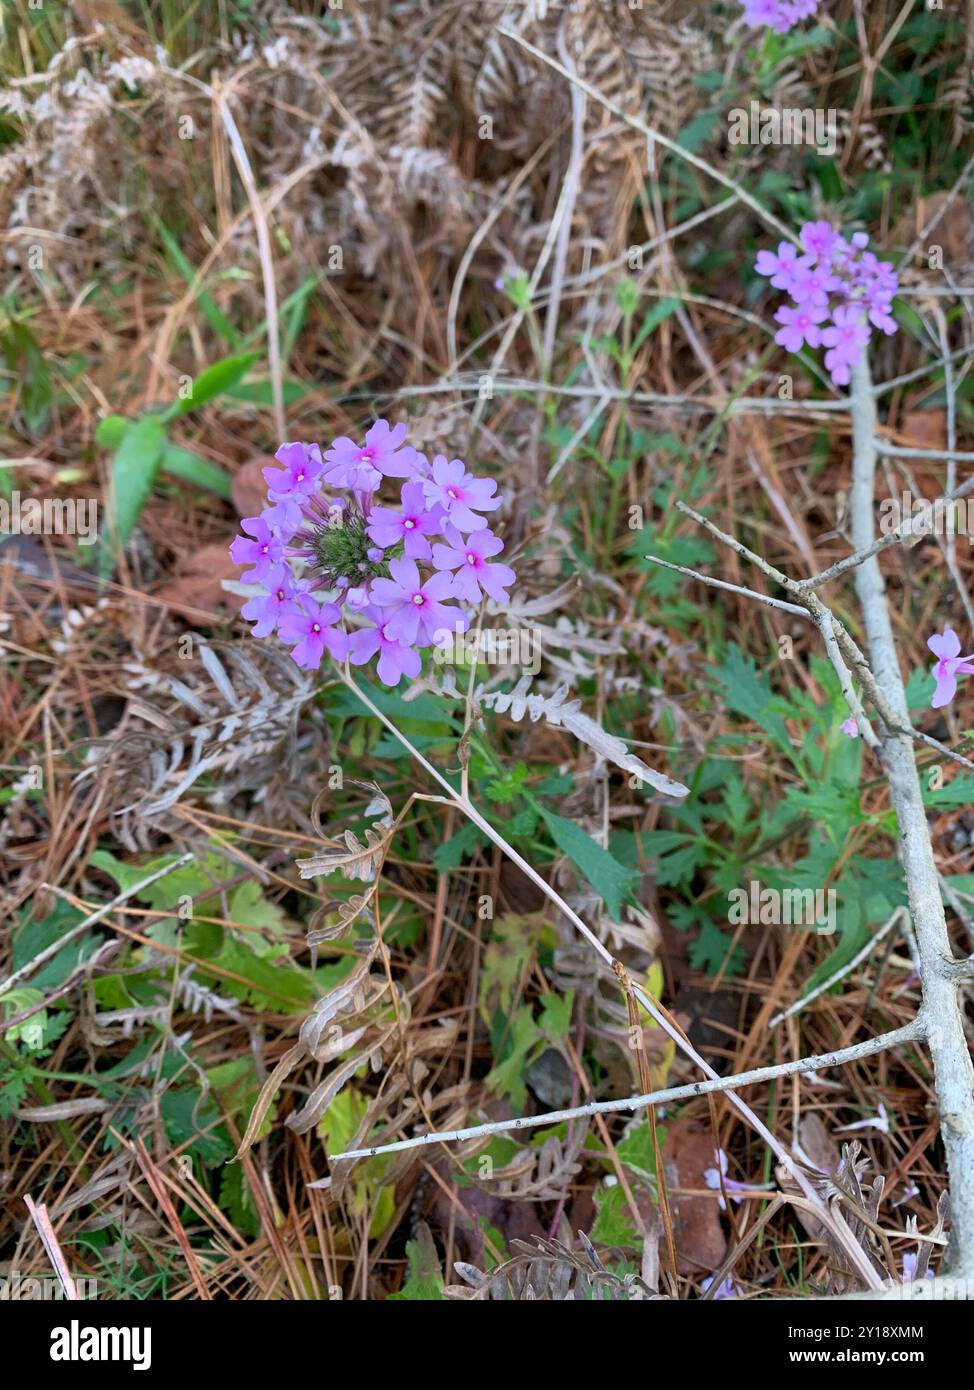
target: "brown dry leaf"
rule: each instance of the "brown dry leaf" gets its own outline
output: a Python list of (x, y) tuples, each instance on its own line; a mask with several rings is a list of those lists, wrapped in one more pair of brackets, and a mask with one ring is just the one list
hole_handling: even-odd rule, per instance
[(239, 577), (240, 567), (231, 560), (227, 547), (218, 543), (204, 546), (187, 557), (179, 566), (185, 572), (157, 591), (155, 597), (164, 602), (171, 608), (185, 613), (190, 617), (198, 616), (200, 611), (215, 613), (226, 607), (236, 614), (245, 600), (222, 589), (222, 580)]
[(268, 455), (260, 455), (245, 462), (236, 472), (231, 481), (231, 499), (239, 517), (250, 517), (258, 514), (267, 503), (267, 484), (262, 473), (263, 468), (274, 465), (274, 459)]
[(690, 1191), (703, 1193), (706, 1189), (705, 1171), (716, 1166), (714, 1138), (709, 1129), (700, 1128), (688, 1121), (677, 1120), (668, 1124), (664, 1153), (679, 1272), (690, 1275), (713, 1271), (719, 1267), (726, 1255), (727, 1245), (719, 1210), (717, 1193), (697, 1196), (679, 1194)]
[(900, 428), (903, 444), (908, 447), (934, 449), (945, 448), (947, 443), (946, 430), (946, 417), (943, 412), (931, 410), (908, 410), (903, 415)]
[(950, 200), (950, 191), (944, 190), (918, 200), (914, 213), (903, 218), (903, 245), (908, 245), (923, 228), (930, 225), (946, 201), (951, 200), (949, 206), (928, 236), (928, 245), (921, 248), (921, 254), (926, 253), (931, 245), (942, 246), (946, 265), (960, 266), (970, 259), (974, 228), (970, 206), (964, 198), (956, 197)]

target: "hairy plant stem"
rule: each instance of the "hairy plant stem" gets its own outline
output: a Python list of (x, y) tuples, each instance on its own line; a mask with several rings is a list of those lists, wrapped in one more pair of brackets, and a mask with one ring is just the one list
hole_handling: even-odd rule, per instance
[[(918, 946), (923, 1003), (921, 1015), (933, 1065), (935, 1087), (949, 1178), (952, 1226), (947, 1260), (951, 1274), (974, 1277), (974, 1071), (965, 1034), (958, 984), (950, 966), (952, 955), (942, 899), (911, 738), (905, 733), (885, 727), (877, 751), (887, 777), (899, 828), (900, 854)], [(855, 586), (862, 610), (874, 678), (901, 729), (910, 721), (879, 562), (874, 554), (867, 554), (855, 570)], [(850, 503), (853, 543), (857, 551), (868, 549), (874, 540), (874, 482), (877, 454), (877, 412), (866, 356), (853, 372), (851, 392), (854, 456)]]

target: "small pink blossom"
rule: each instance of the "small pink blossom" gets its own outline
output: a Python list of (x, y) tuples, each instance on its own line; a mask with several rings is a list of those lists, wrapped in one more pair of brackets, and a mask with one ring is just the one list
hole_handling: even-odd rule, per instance
[(965, 656), (961, 654), (961, 643), (954, 629), (946, 628), (943, 634), (934, 634), (927, 640), (927, 646), (938, 659), (932, 670), (935, 682), (935, 689), (931, 701), (931, 708), (941, 708), (950, 703), (956, 693), (959, 674), (974, 674), (974, 653)]

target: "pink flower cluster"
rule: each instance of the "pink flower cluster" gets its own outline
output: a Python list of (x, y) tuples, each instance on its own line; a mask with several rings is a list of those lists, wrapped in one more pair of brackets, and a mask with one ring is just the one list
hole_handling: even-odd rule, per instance
[[(318, 669), (325, 652), (361, 666), (377, 656), (377, 674), (387, 686), (420, 675), (422, 650), (443, 644), (469, 627), (471, 613), (485, 595), (502, 602), (516, 576), (510, 567), (492, 560), (504, 547), (483, 516), (502, 505), (493, 480), (473, 476), (462, 461), (437, 454), (431, 461), (406, 443), (406, 425), (377, 420), (361, 444), (341, 436), (323, 453), (316, 444), (286, 443), (275, 454), (280, 468), (265, 468), (269, 502), (260, 515), (244, 519), (229, 552), (236, 563), (250, 567), (241, 579), (262, 585), (263, 593), (245, 603), (242, 612), (258, 638), (277, 633), (301, 668)], [(379, 504), (377, 494), (385, 479), (398, 479), (398, 505)]]
[(811, 16), (817, 11), (819, 0), (743, 0), (743, 20), (750, 28), (768, 27), (777, 33), (784, 33), (802, 20)]
[(891, 263), (882, 261), (866, 249), (869, 237), (859, 231), (846, 240), (827, 221), (806, 222), (800, 232), (801, 249), (788, 242), (781, 242), (776, 253), (764, 249), (758, 253), (755, 268), (759, 275), (770, 277), (772, 286), (789, 292), (794, 304), (780, 306), (774, 317), (781, 326), (774, 340), (789, 351), (797, 352), (806, 344), (813, 348), (826, 347), (825, 364), (835, 385), (848, 386), (852, 367), (860, 360), (874, 328), (893, 335), (897, 326), (891, 315), (892, 299), (898, 289), (898, 277)]

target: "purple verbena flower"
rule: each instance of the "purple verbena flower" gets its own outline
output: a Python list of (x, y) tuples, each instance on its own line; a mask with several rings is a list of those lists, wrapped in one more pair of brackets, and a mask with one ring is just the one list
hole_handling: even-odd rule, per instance
[(496, 492), (496, 482), (492, 479), (477, 479), (467, 471), (463, 462), (458, 459), (448, 460), (442, 455), (436, 455), (432, 465), (432, 478), (423, 481), (424, 494), (428, 503), (438, 503), (449, 520), (461, 533), (481, 529), (486, 524), (478, 512), (493, 511), (501, 505), (501, 497), (492, 495)]
[(791, 242), (781, 242), (775, 254), (765, 249), (758, 252), (755, 267), (758, 274), (771, 278), (772, 287), (790, 291), (792, 277), (799, 259), (796, 247)]
[(956, 693), (959, 674), (974, 674), (974, 653), (965, 656), (961, 654), (961, 643), (954, 629), (946, 628), (943, 634), (934, 634), (927, 640), (927, 646), (938, 659), (932, 670), (935, 681), (935, 688), (931, 701), (931, 708), (941, 708), (950, 703)]
[(850, 738), (859, 738), (859, 728), (856, 719), (850, 716), (840, 724), (841, 731)]
[(299, 593), (292, 571), (286, 564), (280, 563), (272, 566), (265, 575), (263, 582), (267, 590), (266, 594), (253, 597), (242, 607), (241, 614), (246, 620), (254, 623), (252, 635), (259, 638), (268, 636), (275, 630), (286, 607)]
[(272, 567), (280, 562), (284, 553), (284, 543), (280, 536), (273, 531), (263, 516), (242, 519), (240, 525), (246, 536), (237, 536), (230, 547), (230, 555), (235, 564), (254, 566), (240, 577), (243, 582), (261, 583)]
[(742, 0), (744, 11), (743, 18), (745, 23), (754, 28), (766, 26), (778, 34), (786, 32), (801, 20), (815, 13), (819, 0)]
[(775, 342), (793, 352), (798, 352), (806, 342), (811, 347), (818, 347), (822, 340), (822, 331), (818, 326), (827, 316), (827, 310), (824, 304), (802, 303), (792, 308), (787, 305), (781, 305), (775, 314), (776, 321), (784, 325), (775, 335)]
[(351, 634), (349, 641), (349, 660), (356, 665), (363, 665), (378, 652), (377, 673), (384, 684), (391, 686), (398, 685), (403, 675), (413, 679), (421, 673), (421, 658), (419, 652), (390, 633), (382, 611), (373, 607), (369, 610), (374, 619), (374, 625), (358, 629)]
[[(516, 577), (508, 565), (490, 562), (504, 545), (487, 527), (483, 513), (496, 510), (501, 503), (494, 480), (474, 477), (461, 460), (437, 455), (432, 463), (405, 442), (406, 427), (379, 420), (370, 427), (361, 446), (342, 436), (322, 454), (317, 445), (295, 442), (280, 446), (275, 465), (264, 470), (269, 499), (260, 516), (246, 518), (230, 549), (235, 562), (252, 567), (243, 577), (262, 588), (241, 610), (258, 638), (275, 632), (302, 669), (317, 670), (327, 652), (336, 660), (350, 659), (359, 666), (376, 657), (379, 679), (392, 686), (421, 675), (423, 650), (443, 645), (445, 637), (468, 630), (472, 611), (485, 593), (502, 602)], [(387, 477), (404, 478), (397, 503), (380, 501), (378, 492)], [(337, 495), (325, 495), (324, 486), (338, 490)]]
[(372, 507), (367, 528), (369, 535), (379, 547), (388, 548), (400, 542), (404, 543), (404, 553), (411, 558), (429, 560), (431, 553), (430, 543), (427, 537), (441, 530), (441, 513), (439, 508), (429, 509), (426, 504), (422, 481), (405, 483), (401, 490), (401, 511), (380, 507)]
[(414, 560), (403, 558), (389, 562), (390, 578), (373, 579), (370, 593), (374, 604), (391, 610), (386, 620), (387, 635), (409, 644), (421, 638), (425, 645), (430, 645), (438, 629), (450, 628), (460, 611), (442, 601), (455, 596), (451, 574), (438, 572), (423, 581)]
[(437, 570), (456, 570), (453, 579), (453, 593), (459, 599), (474, 605), (479, 603), (484, 592), (497, 602), (507, 601), (507, 590), (515, 581), (515, 572), (504, 563), (491, 563), (489, 557), (496, 555), (503, 549), (503, 542), (487, 528), (472, 532), (465, 538), (451, 526), (446, 526), (445, 533), (448, 543), (433, 546), (433, 564)]
[(359, 445), (346, 436), (339, 437), (324, 455), (327, 465), (325, 480), (332, 484), (366, 494), (373, 492), (381, 482), (383, 476), (408, 477), (413, 476), (416, 451), (409, 446), (403, 447), (406, 435), (406, 424), (400, 423), (392, 428), (386, 420), (380, 419), (366, 433), (364, 444)]
[[(733, 1194), (739, 1193), (747, 1194), (767, 1191), (770, 1185), (748, 1185), (727, 1177), (728, 1163), (726, 1152), (721, 1148), (714, 1151), (719, 1167), (710, 1167), (704, 1171), (704, 1181), (710, 1190), (720, 1191), (722, 1186), (724, 1190), (732, 1195), (732, 1201), (739, 1202), (742, 1198)], [(718, 1198), (719, 1209), (724, 1210), (726, 1206), (723, 1195)]]
[(859, 362), (874, 328), (891, 335), (897, 326), (891, 312), (893, 299), (898, 289), (898, 277), (892, 264), (865, 250), (869, 237), (858, 231), (847, 240), (827, 220), (805, 222), (800, 232), (802, 255), (788, 243), (780, 243), (777, 252), (759, 251), (755, 264), (756, 273), (771, 277), (771, 286), (785, 290), (794, 303), (781, 306), (774, 316), (782, 328), (775, 336), (776, 343), (795, 353), (805, 346), (825, 346), (825, 364), (836, 386), (848, 385), (852, 368)]
[(825, 364), (836, 384), (848, 385), (851, 374), (850, 369), (860, 361), (865, 347), (869, 339), (869, 328), (861, 309), (850, 303), (835, 308), (832, 315), (833, 326), (822, 330), (822, 341), (828, 350), (825, 355)]
[(829, 222), (825, 221), (806, 222), (801, 229), (800, 238), (802, 245), (808, 254), (816, 260), (829, 260), (841, 238)]
[[(714, 1301), (734, 1299), (740, 1296), (740, 1289), (729, 1274), (720, 1284), (713, 1296)], [(706, 1293), (714, 1283), (714, 1275), (709, 1275), (701, 1280), (701, 1290)]]
[(810, 303), (827, 306), (829, 294), (841, 288), (841, 281), (829, 271), (826, 265), (817, 265), (808, 257), (802, 257), (797, 259), (788, 289), (794, 299), (800, 304)]
[(333, 625), (341, 619), (341, 610), (333, 603), (318, 604), (308, 593), (301, 593), (285, 607), (280, 617), (278, 630), (281, 640), (292, 647), (292, 657), (300, 668), (311, 670), (319, 669), (326, 648), (337, 660), (345, 659), (348, 649), (348, 635)]

